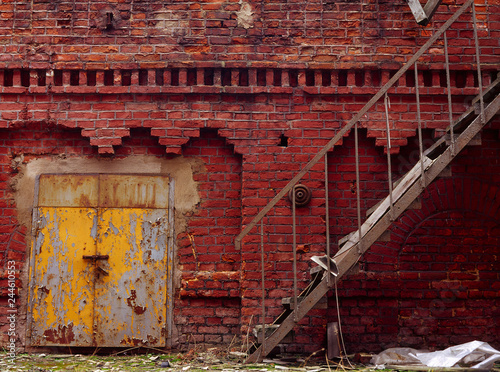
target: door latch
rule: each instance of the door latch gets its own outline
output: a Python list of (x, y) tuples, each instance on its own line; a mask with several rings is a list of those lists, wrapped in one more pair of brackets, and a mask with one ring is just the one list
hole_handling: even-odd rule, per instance
[(83, 255), (82, 257), (83, 259), (98, 260), (105, 260), (109, 259), (109, 255)]
[(109, 276), (109, 273), (98, 265), (97, 264), (97, 260), (107, 260), (109, 259), (109, 255), (83, 255), (82, 258), (88, 260), (92, 260), (94, 263), (96, 267), (97, 273), (98, 275)]

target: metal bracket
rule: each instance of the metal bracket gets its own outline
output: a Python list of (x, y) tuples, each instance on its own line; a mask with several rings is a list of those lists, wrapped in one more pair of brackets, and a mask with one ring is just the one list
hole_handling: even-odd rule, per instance
[(316, 263), (325, 270), (330, 272), (331, 275), (336, 276), (340, 273), (339, 272), (336, 262), (331, 258), (329, 263), (326, 255), (322, 255), (324, 256), (313, 256), (312, 255), (311, 260)]

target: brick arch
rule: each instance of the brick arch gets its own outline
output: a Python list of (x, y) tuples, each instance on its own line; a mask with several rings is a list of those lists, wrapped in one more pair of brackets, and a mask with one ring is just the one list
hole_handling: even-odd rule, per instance
[(440, 211), (453, 210), (467, 210), (476, 212), (493, 219), (500, 220), (500, 188), (493, 184), (489, 184), (472, 178), (465, 177), (457, 178), (439, 179), (427, 187), (420, 197), (422, 206), (421, 209), (407, 210), (391, 228), (391, 233), (395, 237), (391, 240), (400, 244), (404, 243), (404, 239), (411, 233), (413, 229), (419, 222)]
[(234, 238), (240, 232), (241, 223), (242, 157), (234, 151), (234, 147), (214, 129), (200, 130), (200, 138), (192, 138), (182, 149), (183, 157), (202, 160), (194, 170), (194, 179), (198, 184), (200, 201), (196, 209), (186, 214), (186, 229), (177, 235), (177, 261), (180, 267), (180, 287), (177, 292), (179, 298), (175, 309), (178, 325), (180, 348), (188, 347), (190, 342), (213, 343), (229, 343), (240, 328), (240, 275), (241, 253), (234, 248)]
[(500, 277), (500, 268), (495, 255), (500, 252), (500, 189), (496, 186), (468, 178), (441, 179), (429, 186), (421, 198), (422, 209), (406, 211), (392, 230), (392, 244), (399, 245), (396, 269), (400, 292), (398, 303), (398, 324), (397, 343), (404, 346), (440, 348), (477, 339), (494, 343), (500, 328), (500, 303), (498, 299), (498, 281)]
[[(499, 299), (500, 268), (494, 255), (499, 253), (500, 241), (500, 188), (493, 183), (481, 182), (466, 176), (458, 176), (453, 178), (439, 179), (432, 183), (421, 196), (422, 208), (415, 210), (408, 210), (390, 227), (391, 237), (389, 242), (376, 242), (362, 258), (359, 272), (354, 272), (338, 284), (345, 341), (348, 350), (367, 351), (374, 352), (397, 346), (408, 346), (418, 348), (441, 348), (475, 339), (487, 341), (494, 347), (500, 347), (495, 337), (500, 331), (500, 306)], [(438, 223), (448, 218), (459, 222), (453, 228), (472, 231), (471, 236), (459, 235), (465, 239), (476, 239), (475, 251), (463, 254), (453, 262), (455, 252), (470, 249), (468, 240), (458, 246), (453, 245), (443, 248), (442, 240), (438, 240), (428, 228), (434, 226), (444, 234), (444, 238), (458, 234), (454, 232), (444, 232)], [(429, 259), (429, 252), (421, 250), (423, 243), (415, 238), (428, 242), (437, 241), (435, 248), (445, 252), (439, 258), (435, 252)], [(437, 258), (443, 261), (442, 271), (426, 269), (423, 264), (431, 264)], [(328, 313), (331, 321), (336, 321), (336, 316), (332, 311)], [(481, 248), (484, 241), (489, 244), (486, 250)], [(334, 298), (330, 298), (330, 306), (335, 307)], [(403, 266), (407, 263), (415, 263), (415, 267)], [(474, 261), (474, 266), (468, 264)]]

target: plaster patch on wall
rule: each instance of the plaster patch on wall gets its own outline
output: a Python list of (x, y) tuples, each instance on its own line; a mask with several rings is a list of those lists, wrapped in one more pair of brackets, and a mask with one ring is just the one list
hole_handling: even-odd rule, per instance
[(176, 213), (175, 218), (175, 232), (181, 232), (185, 227), (184, 215), (188, 212), (194, 210), (200, 201), (196, 182), (194, 181), (193, 174), (203, 169), (203, 160), (180, 157), (172, 159), (163, 159), (147, 156), (132, 156), (123, 159), (65, 158), (41, 158), (33, 160), (19, 167), (19, 174), (13, 181), (13, 191), (14, 189), (19, 222), (24, 226), (31, 227), (31, 217), (34, 204), (35, 183), (37, 176), (43, 173), (79, 173), (152, 174), (163, 174), (176, 181), (174, 204)]
[(249, 3), (245, 2), (240, 2), (241, 6), (240, 11), (236, 12), (237, 18), (237, 23), (239, 27), (242, 27), (246, 29), (251, 28), (253, 27), (254, 21), (254, 16), (251, 5)]
[(180, 14), (176, 12), (167, 9), (163, 9), (157, 12), (154, 16), (156, 23), (155, 28), (163, 34), (171, 36), (182, 36), (186, 35), (189, 26), (189, 22), (187, 18), (187, 14)]

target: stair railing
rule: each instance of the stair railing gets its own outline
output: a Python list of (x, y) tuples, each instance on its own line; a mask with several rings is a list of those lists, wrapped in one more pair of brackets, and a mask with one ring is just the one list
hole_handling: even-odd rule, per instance
[[(384, 100), (386, 120), (388, 173), (389, 190), (392, 191), (392, 186), (390, 159), (391, 142), (389, 120), (389, 112), (387, 94), (390, 88), (414, 65), (415, 75), (415, 90), (417, 109), (418, 134), (421, 170), (423, 176), (424, 174), (424, 150), (422, 144), (422, 127), (421, 122), (417, 64), (420, 57), (442, 36), (445, 52), (445, 57), (450, 126), (452, 147), (455, 139), (453, 133), (453, 122), (451, 108), (451, 93), (448, 52), (448, 41), (445, 33), (450, 27), (468, 8), (472, 6), (472, 18), (476, 51), (476, 61), (479, 87), (481, 116), (484, 122), (484, 106), (482, 94), (482, 76), (479, 58), (479, 47), (477, 31), (475, 6), (473, 0), (467, 0), (394, 75), (389, 80), (344, 127), (340, 129), (337, 133), (293, 178), (243, 229), (235, 239), (236, 250), (241, 250), (242, 239), (249, 234), (259, 222), (261, 223), (260, 232), (262, 284), (262, 337), (261, 344), (265, 344), (265, 308), (264, 303), (265, 297), (264, 278), (264, 237), (263, 219), (267, 214), (283, 197), (291, 192), (293, 248), (293, 299), (294, 313), (297, 314), (298, 303), (297, 298), (297, 273), (296, 240), (295, 188), (298, 182), (319, 162), (324, 158), (325, 172), (325, 196), (326, 214), (325, 218), (326, 232), (326, 256), (330, 257), (330, 250), (328, 194), (328, 170), (327, 153), (354, 127), (355, 145), (357, 200), (357, 213), (359, 237), (359, 245), (362, 241), (360, 195), (359, 155), (358, 150), (358, 121), (384, 96)], [(390, 208), (392, 211), (393, 203), (390, 199)], [(330, 260), (328, 260), (328, 270), (330, 270)], [(359, 251), (364, 251), (358, 244)], [(327, 275), (329, 282), (331, 275)], [(296, 323), (301, 319), (295, 319)], [(425, 182), (424, 176), (422, 182)]]

